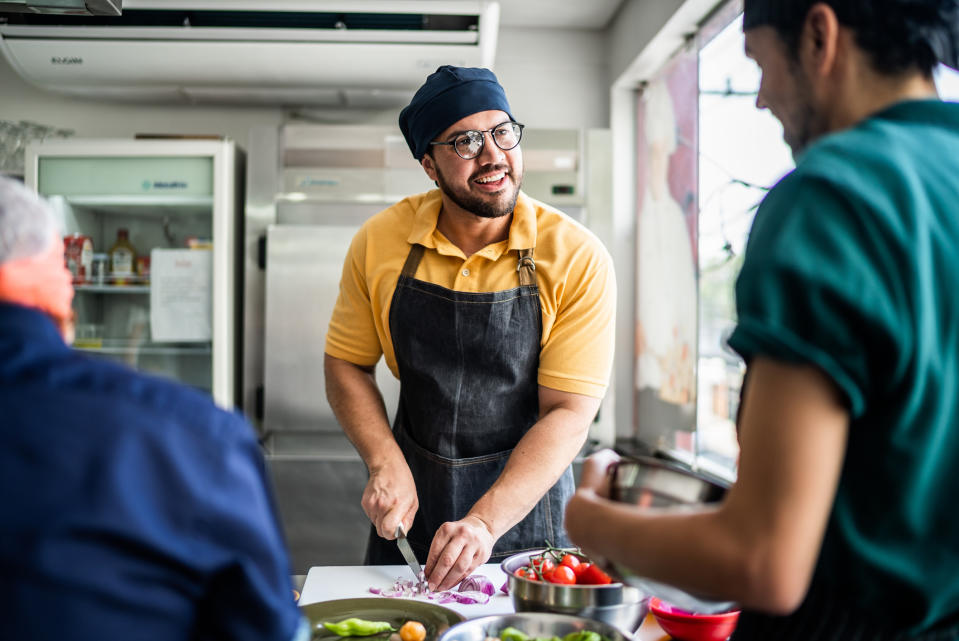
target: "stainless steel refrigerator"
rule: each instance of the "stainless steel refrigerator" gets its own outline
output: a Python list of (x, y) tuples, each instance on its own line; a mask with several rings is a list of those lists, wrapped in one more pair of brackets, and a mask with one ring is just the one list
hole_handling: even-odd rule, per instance
[(39, 142), (26, 148), (25, 183), (50, 201), (63, 218), (66, 261), (74, 275), (76, 326), (74, 348), (107, 359), (124, 362), (140, 370), (166, 376), (208, 392), (221, 407), (238, 406), (239, 374), (240, 305), (237, 287), (242, 266), (237, 241), (242, 235), (243, 154), (232, 141), (215, 139), (74, 139)]

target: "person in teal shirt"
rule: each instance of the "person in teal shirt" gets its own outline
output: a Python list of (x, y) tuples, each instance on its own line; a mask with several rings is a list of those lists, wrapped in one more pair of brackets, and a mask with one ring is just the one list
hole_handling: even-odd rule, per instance
[(738, 325), (728, 342), (748, 363), (738, 423), (741, 451), (738, 479), (720, 505), (682, 513), (645, 510), (608, 501), (607, 467), (616, 455), (603, 452), (589, 461), (565, 517), (571, 538), (592, 553), (624, 563), (638, 573), (706, 597), (739, 602), (744, 607), (734, 639), (959, 639), (959, 340), (959, 105), (939, 101), (931, 72), (939, 61), (959, 67), (959, 4), (954, 0), (745, 0), (744, 21), (747, 51), (763, 72), (756, 106), (769, 109), (779, 120), (797, 161), (796, 169), (771, 190), (757, 213), (736, 287)]

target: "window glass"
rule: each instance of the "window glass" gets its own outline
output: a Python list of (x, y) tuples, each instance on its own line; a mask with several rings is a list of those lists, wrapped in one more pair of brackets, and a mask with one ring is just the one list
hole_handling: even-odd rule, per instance
[[(699, 346), (698, 350), (695, 454), (698, 465), (731, 476), (735, 474), (738, 451), (734, 424), (745, 365), (725, 343), (735, 324), (734, 283), (742, 263), (743, 251), (756, 208), (768, 189), (794, 166), (789, 148), (782, 139), (782, 125), (766, 110), (758, 110), (755, 104), (760, 75), (756, 64), (745, 56), (741, 13), (722, 11), (702, 30), (699, 54), (699, 183), (700, 207), (698, 225)], [(959, 101), (959, 72), (940, 65), (934, 77), (942, 99)]]

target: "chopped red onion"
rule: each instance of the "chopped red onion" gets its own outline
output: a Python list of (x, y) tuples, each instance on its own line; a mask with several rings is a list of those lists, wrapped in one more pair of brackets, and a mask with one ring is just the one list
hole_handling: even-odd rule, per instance
[(479, 574), (473, 574), (462, 580), (458, 588), (459, 592), (479, 591), (488, 596), (492, 596), (496, 590), (491, 580), (486, 576)]
[(370, 593), (392, 598), (409, 598), (421, 596), (436, 601), (441, 604), (456, 602), (462, 604), (483, 604), (488, 603), (495, 590), (491, 581), (483, 575), (472, 575), (462, 581), (457, 590), (449, 590), (441, 592), (431, 592), (426, 584), (411, 580), (397, 578), (389, 589), (373, 587), (368, 588)]

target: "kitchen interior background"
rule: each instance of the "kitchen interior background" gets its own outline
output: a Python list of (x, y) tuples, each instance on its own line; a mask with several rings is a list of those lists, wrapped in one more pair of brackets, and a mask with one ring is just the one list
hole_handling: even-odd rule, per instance
[[(754, 106), (758, 72), (742, 53), (739, 1), (691, 0), (666, 3), (637, 0), (595, 0), (589, 3), (502, 0), (494, 67), (518, 119), (529, 127), (523, 150), (544, 163), (527, 175), (527, 189), (585, 222), (607, 244), (616, 263), (619, 292), (615, 378), (592, 436), (600, 444), (653, 448), (721, 476), (734, 476), (736, 449), (731, 419), (735, 414), (741, 365), (722, 343), (733, 321), (731, 289), (755, 204), (792, 163), (775, 120)], [(330, 108), (243, 104), (149, 104), (61, 97), (32, 87), (0, 57), (0, 120), (13, 127), (24, 121), (47, 125), (50, 131), (33, 130), (28, 137), (131, 138), (137, 134), (212, 135), (232, 139), (246, 152), (245, 186), (239, 198), (246, 227), (238, 237), (237, 301), (241, 301), (237, 401), (259, 429), (273, 476), (296, 574), (318, 564), (360, 564), (368, 524), (359, 505), (366, 470), (337, 428), (322, 396), (322, 330), (335, 293), (344, 246), (361, 220), (386, 205), (390, 196), (430, 187), (407, 155), (395, 123), (400, 104), (377, 108)], [(692, 335), (692, 352), (674, 365), (691, 382), (669, 389), (643, 373), (635, 331), (647, 307), (668, 305), (637, 292), (642, 273), (643, 222), (678, 215), (689, 235), (672, 238), (691, 258), (682, 268), (693, 288), (692, 306), (680, 311)], [(323, 172), (345, 170), (319, 161), (310, 174), (296, 173), (292, 157), (327, 158), (346, 149), (354, 153), (372, 149), (396, 161), (385, 172), (401, 179), (372, 199), (361, 197), (362, 179), (353, 192), (324, 193)], [(576, 189), (573, 197), (549, 193), (549, 162), (561, 162)], [(307, 292), (318, 305), (292, 325), (279, 318)], [(661, 153), (669, 197), (662, 203), (651, 197), (657, 177), (650, 168)], [(945, 96), (959, 96), (958, 75), (943, 71), (938, 80)], [(377, 378), (394, 394), (395, 386), (385, 370)], [(315, 189), (301, 199), (304, 183)], [(298, 357), (299, 369), (284, 367)]]

